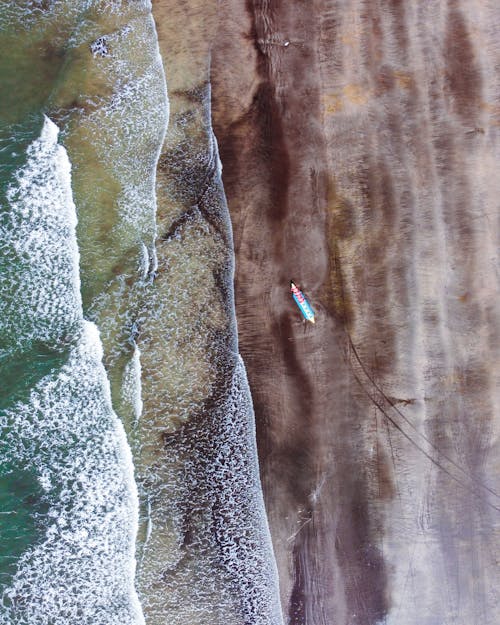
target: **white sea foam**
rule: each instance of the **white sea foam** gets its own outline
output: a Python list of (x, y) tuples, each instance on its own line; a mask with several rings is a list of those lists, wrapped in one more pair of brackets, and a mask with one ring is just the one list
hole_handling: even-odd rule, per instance
[[(253, 625), (283, 625), (283, 615), (280, 601), (278, 572), (273, 550), (260, 479), (253, 404), (244, 364), (241, 356), (237, 353), (230, 389), (224, 400), (216, 410), (220, 431), (214, 460), (210, 467), (212, 482), (217, 493), (219, 511), (215, 529), (218, 543), (222, 553), (222, 564), (231, 579), (235, 594), (239, 599), (244, 621)], [(219, 216), (225, 226), (225, 235), (229, 249), (233, 251), (233, 236), (231, 220), (221, 180), (222, 168), (216, 138), (212, 130), (210, 136), (211, 158), (215, 164), (216, 186), (220, 189), (218, 197)], [(226, 299), (232, 314), (234, 341), (234, 347), (237, 351), (237, 324), (234, 300), (234, 252), (228, 260), (226, 279)]]
[[(120, 218), (114, 226), (115, 233), (127, 237), (132, 230), (146, 244), (152, 265), (156, 264), (154, 242), (156, 235), (156, 167), (168, 123), (169, 103), (162, 60), (159, 51), (156, 29), (152, 16), (138, 15), (137, 19), (131, 19), (126, 27), (106, 35), (106, 43), (110, 51), (109, 56), (95, 62), (105, 64), (107, 74), (113, 82), (113, 94), (101, 98), (94, 110), (82, 122), (99, 140), (104, 149), (99, 151), (105, 167), (113, 169), (114, 174), (121, 182), (121, 188), (117, 200)], [(134, 53), (138, 47), (149, 52), (138, 55)]]
[(0, 336), (12, 346), (23, 347), (32, 340), (53, 341), (63, 338), (63, 334), (69, 331), (81, 317), (80, 279), (78, 269), (79, 257), (75, 234), (76, 222), (76, 213), (71, 191), (71, 166), (64, 148), (57, 143), (58, 127), (46, 117), (41, 134), (28, 148), (28, 159), (26, 165), (16, 173), (14, 181), (9, 185), (6, 195), (9, 206), (2, 213), (0, 224), (0, 260), (2, 268), (0, 275)]
[[(154, 467), (148, 472), (145, 499), (147, 503), (147, 525), (143, 556), (140, 561), (138, 583), (143, 604), (155, 622), (167, 622), (171, 625), (183, 625), (187, 623), (242, 623), (254, 625), (283, 625), (279, 595), (278, 576), (271, 543), (259, 477), (253, 409), (245, 371), (241, 358), (233, 354), (231, 363), (221, 363), (221, 372), (227, 366), (232, 372), (228, 388), (201, 423), (171, 438), (159, 475)], [(158, 579), (164, 579), (164, 585), (158, 586)]]
[(29, 463), (36, 473), (50, 503), (47, 527), (42, 542), (29, 550), (19, 559), (17, 572), (9, 588), (4, 591), (0, 611), (0, 624), (67, 625), (74, 622), (96, 625), (138, 625), (144, 622), (133, 586), (135, 563), (133, 556), (138, 515), (137, 500), (131, 456), (122, 424), (112, 410), (109, 386), (102, 362), (102, 350), (97, 328), (89, 322), (82, 322), (82, 335), (61, 370), (41, 380), (32, 391), (28, 401), (17, 404), (2, 415), (0, 424), (4, 429), (2, 440), (10, 456), (22, 464)]
[(135, 424), (137, 423), (142, 413), (143, 406), (141, 388), (141, 371), (140, 350), (134, 343), (134, 351), (132, 357), (126, 365), (123, 376), (122, 393), (124, 401), (130, 405)]
[(43, 539), (18, 558), (16, 574), (0, 599), (0, 625), (66, 625), (73, 623), (100, 625), (142, 625), (144, 620), (134, 587), (135, 561), (134, 557), (138, 518), (138, 502), (131, 456), (122, 424), (112, 409), (109, 384), (102, 361), (102, 348), (97, 326), (84, 320), (79, 285), (75, 208), (71, 194), (70, 165), (65, 149), (57, 144), (58, 128), (46, 118), (41, 134), (28, 148), (28, 162), (17, 174), (7, 193), (10, 206), (2, 223), (0, 257), (6, 268), (1, 274), (0, 329), (4, 337), (22, 349), (34, 338), (57, 344), (62, 336), (69, 349), (69, 358), (61, 368), (43, 378), (33, 387), (27, 400), (20, 400), (0, 414), (0, 455), (35, 472), (49, 506)]
[[(127, 0), (48, 0), (6, 0), (2, 0), (2, 9), (0, 13), (0, 27), (11, 28), (15, 25), (27, 29), (37, 24), (44, 18), (53, 18), (62, 12), (66, 18), (69, 11), (74, 12), (75, 18), (86, 11), (93, 9), (113, 13), (121, 13), (128, 4)], [(137, 10), (149, 10), (151, 6), (151, 0), (135, 0)]]
[(253, 407), (243, 360), (238, 356), (229, 393), (225, 400), (217, 410), (220, 430), (217, 452), (209, 469), (218, 509), (215, 530), (222, 557), (221, 563), (232, 580), (234, 594), (239, 598), (241, 610), (246, 622), (255, 625), (279, 625), (283, 623), (278, 588), (278, 575), (273, 553), (259, 476)]

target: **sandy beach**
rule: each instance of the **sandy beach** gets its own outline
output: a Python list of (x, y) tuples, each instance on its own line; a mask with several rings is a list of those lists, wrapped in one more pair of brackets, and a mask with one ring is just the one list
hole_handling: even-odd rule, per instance
[[(31, 2), (6, 1), (0, 16), (2, 94), (0, 98), (0, 516), (0, 625), (343, 625), (497, 625), (500, 621), (500, 309), (499, 288), (500, 10), (493, 1), (437, 0), (311, 0), (305, 3), (276, 0), (175, 0)], [(314, 325), (304, 320), (290, 293), (290, 279), (302, 289), (315, 312)]]
[[(214, 127), (221, 153), (224, 186), (233, 223), (236, 258), (235, 288), (240, 347), (248, 372), (256, 413), (261, 474), (279, 572), (283, 610), (287, 624), (496, 622), (499, 615), (495, 590), (498, 526), (498, 369), (498, 233), (493, 230), (498, 180), (490, 175), (499, 153), (498, 118), (493, 94), (498, 90), (498, 77), (491, 69), (498, 52), (491, 35), (500, 13), (491, 6), (478, 16), (463, 3), (408, 3), (315, 2), (307, 4), (225, 2), (212, 54), (211, 73)], [(287, 291), (290, 278), (302, 287), (318, 314), (315, 327), (303, 322)]]

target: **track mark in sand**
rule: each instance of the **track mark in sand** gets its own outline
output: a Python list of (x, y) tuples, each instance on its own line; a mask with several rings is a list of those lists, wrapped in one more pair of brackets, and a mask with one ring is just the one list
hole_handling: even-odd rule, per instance
[(401, 490), (398, 481), (397, 466), (393, 443), (388, 421), (385, 419), (385, 423), (387, 430), (387, 436), (391, 453), (392, 464), (394, 472), (394, 478), (395, 490), (401, 507), (402, 503)]
[[(442, 451), (424, 434), (420, 432), (417, 428), (395, 404), (394, 400), (387, 395), (374, 379), (365, 366), (358, 352), (347, 327), (346, 320), (342, 319), (343, 330), (347, 340), (347, 348), (344, 353), (348, 365), (360, 387), (369, 399), (380, 411), (384, 416), (403, 436), (431, 462), (445, 473), (464, 489), (483, 501), (490, 507), (500, 512), (500, 507), (492, 503), (481, 494), (474, 489), (474, 484), (500, 500), (500, 495), (481, 481)], [(389, 406), (430, 448), (429, 452), (411, 436), (396, 419), (390, 416), (385, 406)], [(344, 288), (341, 271), (340, 260), (336, 254), (335, 259), (336, 271), (339, 281), (341, 300), (345, 301)], [(458, 477), (441, 463), (445, 460), (464, 476), (462, 478)], [(367, 387), (372, 388), (375, 392), (376, 398), (371, 394)], [(463, 478), (470, 480), (471, 484), (464, 483)], [(440, 459), (433, 457), (434, 451)]]
[[(377, 391), (380, 396), (377, 403), (365, 388), (356, 372), (351, 359), (350, 366), (357, 380), (375, 405), (377, 405), (382, 412), (409, 441), (422, 452), (437, 466), (445, 471), (459, 483), (459, 479), (454, 476), (443, 466), (427, 452), (408, 434), (403, 430), (401, 426), (380, 407), (379, 404), (387, 403), (404, 421), (410, 427), (438, 454), (464, 475), (464, 477), (470, 480), (475, 484), (499, 499), (500, 495), (486, 485), (472, 474), (466, 470), (441, 450), (420, 431), (416, 427), (384, 392), (369, 373), (362, 361), (355, 347), (349, 334), (347, 334), (349, 343), (350, 350), (354, 355), (355, 364), (357, 363), (373, 388)], [(499, 511), (500, 507), (492, 506)]]
[[(500, 500), (500, 495), (467, 471), (441, 450), (424, 435), (416, 427), (396, 405), (394, 400), (387, 396), (368, 371), (361, 359), (347, 327), (346, 318), (342, 318), (343, 332), (347, 339), (347, 348), (344, 353), (346, 361), (354, 377), (365, 394), (391, 424), (417, 449), (431, 462), (445, 473), (463, 488), (486, 503), (486, 504), (500, 513), (500, 507), (496, 506), (475, 490), (473, 486), (477, 485)], [(431, 451), (427, 451), (413, 438), (406, 431), (385, 409), (384, 404), (390, 408), (429, 445)], [(432, 455), (433, 450), (443, 459), (447, 461), (456, 469), (462, 473), (465, 478), (474, 484), (469, 485), (454, 474)], [(343, 303), (345, 300), (344, 289), (340, 266), (340, 260), (336, 254), (335, 259), (336, 272), (340, 285), (340, 294)], [(374, 389), (378, 397), (373, 397), (367, 387)], [(395, 467), (395, 461), (391, 446), (392, 459)], [(363, 377), (368, 384), (364, 383)]]
[[(499, 495), (464, 469), (436, 447), (433, 443), (429, 441), (425, 435), (420, 433), (407, 417), (392, 403), (367, 372), (357, 353), (355, 348), (349, 335), (348, 334), (349, 346), (348, 353), (346, 357), (352, 373), (362, 390), (368, 398), (380, 411), (389, 422), (417, 449), (431, 462), (442, 471), (463, 488), (498, 512), (500, 512), (500, 508), (486, 499), (481, 493), (476, 491), (473, 486), (479, 486), (493, 495), (500, 499)], [(428, 443), (436, 453), (440, 455), (464, 475), (465, 478), (471, 481), (474, 484), (470, 485), (452, 473), (452, 469), (447, 469), (440, 461), (433, 457), (431, 451), (427, 451), (409, 435), (397, 421), (389, 415), (388, 411), (384, 408), (384, 403), (389, 405), (398, 415)], [(374, 397), (370, 392), (362, 379), (363, 375), (368, 379), (369, 385), (376, 390), (379, 397)], [(348, 355), (352, 352), (355, 356), (354, 359)], [(361, 370), (362, 376), (358, 375)]]

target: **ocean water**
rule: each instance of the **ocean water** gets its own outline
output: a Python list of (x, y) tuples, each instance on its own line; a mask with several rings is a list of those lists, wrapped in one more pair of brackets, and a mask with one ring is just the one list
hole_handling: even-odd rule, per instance
[[(107, 288), (119, 258), (130, 258), (129, 271), (143, 279), (154, 262), (155, 217), (154, 182), (156, 161), (167, 118), (165, 83), (148, 3), (94, 2), (18, 2), (4, 2), (0, 11), (1, 78), (0, 115), (0, 615), (1, 624), (144, 623), (144, 618), (134, 585), (139, 504), (130, 449), (125, 429), (126, 413), (119, 418), (112, 400), (113, 356), (105, 369), (104, 332), (108, 349), (119, 342), (113, 319), (99, 329), (95, 322), (102, 319), (98, 298)], [(126, 340), (120, 363), (126, 388), (122, 402), (136, 418), (140, 410), (140, 363), (137, 351)], [(147, 123), (141, 109), (149, 86), (153, 106), (156, 92), (162, 105)], [(144, 53), (131, 64), (132, 48), (142, 41)], [(102, 229), (103, 214), (112, 214)]]
[(64, 148), (58, 144), (58, 127), (46, 117), (39, 136), (27, 146), (25, 164), (15, 171), (6, 185), (1, 217), (0, 327), (2, 367), (15, 382), (2, 389), (0, 420), (0, 445), (2, 496), (1, 533), (9, 548), (2, 550), (0, 623), (68, 623), (75, 619), (90, 623), (142, 623), (143, 619), (133, 584), (135, 567), (134, 553), (138, 503), (131, 456), (123, 426), (112, 408), (109, 384), (102, 361), (102, 348), (97, 327), (84, 319), (80, 287), (75, 205), (72, 199), (70, 163)]
[[(209, 121), (209, 104), (204, 95), (201, 126), (209, 135), (213, 178), (208, 192), (210, 220), (195, 208), (171, 237), (162, 235), (169, 209), (180, 214), (186, 208), (157, 183), (156, 168), (170, 115), (166, 84), (150, 3), (97, 0), (17, 1), (4, 2), (0, 11), (0, 81), (8, 87), (0, 92), (0, 625), (133, 624), (281, 623), (276, 575), (259, 482), (252, 407), (243, 364), (238, 356), (232, 295), (233, 266), (231, 229), (220, 181), (220, 165)], [(184, 165), (189, 173), (196, 149)]]

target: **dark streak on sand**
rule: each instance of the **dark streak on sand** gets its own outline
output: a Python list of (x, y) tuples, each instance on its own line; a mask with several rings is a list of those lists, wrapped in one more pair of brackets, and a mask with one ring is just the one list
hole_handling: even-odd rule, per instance
[[(387, 612), (384, 562), (380, 555), (380, 524), (371, 497), (360, 476), (364, 473), (363, 430), (344, 412), (342, 387), (348, 383), (348, 371), (342, 356), (344, 338), (327, 318), (327, 303), (322, 307), (318, 297), (328, 276), (335, 240), (325, 241), (324, 227), (331, 190), (326, 164), (326, 146), (318, 124), (320, 117), (320, 78), (315, 47), (319, 33), (309, 6), (287, 8), (285, 4), (248, 2), (249, 32), (254, 41), (256, 86), (250, 106), (227, 128), (218, 106), (223, 86), (224, 64), (224, 38), (235, 35), (221, 25), (212, 65), (215, 130), (224, 167), (223, 178), (232, 216), (237, 254), (236, 295), (240, 334), (240, 348), (248, 369), (255, 405), (262, 477), (281, 578), (283, 605), (290, 623), (333, 623), (343, 609), (356, 616), (355, 622), (368, 625), (382, 619)], [(302, 323), (290, 300), (287, 287), (290, 276), (300, 280), (319, 308), (320, 323), (314, 329)], [(323, 531), (335, 532), (339, 549), (323, 557), (312, 519), (317, 513), (312, 501), (321, 481), (322, 515), (327, 524)], [(339, 575), (344, 578), (344, 594), (332, 582)], [(290, 39), (290, 46), (269, 45), (269, 41)], [(322, 596), (322, 586), (335, 596), (333, 601)], [(336, 444), (335, 440), (349, 440), (351, 447)], [(335, 474), (335, 496), (331, 475)], [(333, 605), (330, 611), (324, 605), (329, 602)]]
[[(494, 358), (479, 334), (491, 335), (492, 280), (478, 241), (486, 237), (474, 212), (485, 197), (491, 211), (493, 194), (477, 186), (477, 157), (488, 159), (494, 153), (480, 152), (486, 110), (498, 110), (483, 102), (486, 81), (478, 55), (478, 22), (470, 20), (461, 1), (408, 4), (396, 1), (374, 3), (320, 0), (304, 3), (268, 2), (231, 0), (221, 6), (220, 26), (212, 52), (211, 71), (214, 125), (223, 164), (223, 179), (233, 223), (237, 266), (235, 282), (240, 349), (246, 363), (254, 401), (263, 486), (280, 577), (283, 609), (288, 625), (374, 625), (378, 623), (495, 622), (498, 616), (486, 588), (496, 574), (479, 568), (490, 557), (492, 528), (485, 511), (497, 515), (498, 497), (484, 466), (491, 451), (494, 411), (490, 398)], [(302, 323), (286, 289), (291, 277), (304, 289), (318, 313), (316, 327)], [(488, 305), (478, 290), (475, 271), (490, 276), (483, 282)]]

